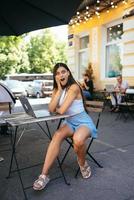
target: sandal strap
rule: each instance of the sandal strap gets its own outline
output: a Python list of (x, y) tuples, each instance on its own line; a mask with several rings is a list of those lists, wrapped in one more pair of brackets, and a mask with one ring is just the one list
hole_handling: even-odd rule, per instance
[(36, 182), (37, 183), (42, 186), (45, 184), (45, 179), (42, 177), (40, 175)]
[(91, 175), (91, 170), (90, 166), (89, 166), (87, 161), (86, 160), (84, 166), (81, 166), (79, 163), (80, 162), (78, 162), (82, 176), (84, 178), (89, 178)]
[(49, 181), (50, 180), (48, 176), (41, 174), (38, 178), (34, 183), (33, 187), (37, 190), (41, 190), (42, 189), (46, 186)]

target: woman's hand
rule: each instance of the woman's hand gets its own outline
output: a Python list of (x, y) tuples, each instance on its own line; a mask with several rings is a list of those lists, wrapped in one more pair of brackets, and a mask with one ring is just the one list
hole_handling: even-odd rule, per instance
[(55, 78), (58, 88), (59, 91), (63, 90), (62, 89), (60, 82), (60, 79), (56, 76)]

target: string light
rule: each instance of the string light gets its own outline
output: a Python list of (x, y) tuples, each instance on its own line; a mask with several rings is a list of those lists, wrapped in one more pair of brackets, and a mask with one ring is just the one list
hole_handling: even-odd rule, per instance
[(110, 12), (110, 8), (113, 9), (119, 8), (117, 4), (121, 2), (126, 5), (127, 4), (127, 0), (123, 0), (117, 1), (112, 0), (107, 3), (106, 2), (106, 7), (101, 6), (104, 4), (101, 5), (101, 1), (99, 0), (97, 0), (96, 3), (97, 4), (94, 4), (91, 8), (87, 5), (86, 4), (85, 10), (81, 11), (82, 12), (78, 11), (77, 12), (75, 17), (74, 15), (74, 18), (70, 20), (69, 25), (73, 26), (74, 24), (79, 25), (81, 24), (79, 23), (85, 23), (89, 20), (92, 20), (94, 15), (96, 15), (97, 18), (100, 19), (101, 11), (102, 13), (105, 8), (107, 14), (108, 13)]
[(123, 4), (127, 4), (127, 1), (125, 0), (123, 0), (122, 4), (123, 2)]

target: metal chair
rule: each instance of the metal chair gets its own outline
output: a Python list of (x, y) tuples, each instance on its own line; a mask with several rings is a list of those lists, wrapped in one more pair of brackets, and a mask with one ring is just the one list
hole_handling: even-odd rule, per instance
[(123, 117), (125, 122), (128, 118), (129, 115), (133, 120), (134, 118), (134, 101), (133, 97), (134, 99), (134, 94), (132, 93), (133, 94), (129, 93), (126, 93), (124, 96), (124, 101), (119, 104), (119, 113), (117, 117), (117, 119)]
[[(96, 101), (86, 101), (86, 108), (88, 113), (97, 113), (97, 115), (96, 128), (98, 129), (100, 118), (102, 112), (104, 108), (104, 102)], [(90, 137), (90, 139), (89, 143), (87, 147), (86, 153), (91, 159), (98, 167), (103, 168), (103, 167), (94, 157), (89, 151), (93, 142), (95, 139), (96, 138)], [(66, 140), (69, 145), (69, 146), (66, 152), (61, 161), (61, 165), (63, 164), (65, 160), (67, 155), (69, 152), (72, 146), (73, 149), (73, 139), (71, 138), (67, 138)], [(76, 172), (75, 176), (76, 178), (80, 170), (80, 168), (78, 168)]]

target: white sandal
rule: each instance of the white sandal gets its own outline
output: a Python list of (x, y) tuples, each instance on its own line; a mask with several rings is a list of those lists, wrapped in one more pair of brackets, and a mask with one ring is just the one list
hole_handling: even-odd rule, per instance
[(47, 184), (50, 180), (49, 176), (43, 174), (42, 173), (34, 183), (33, 186), (34, 191), (35, 190), (41, 190), (45, 188)]
[(91, 169), (87, 161), (86, 160), (84, 166), (81, 166), (79, 163), (80, 162), (78, 162), (80, 169), (81, 173), (83, 178), (86, 179), (90, 177), (91, 175)]

